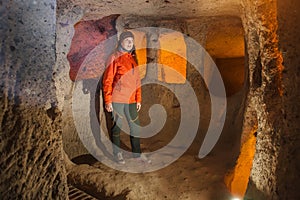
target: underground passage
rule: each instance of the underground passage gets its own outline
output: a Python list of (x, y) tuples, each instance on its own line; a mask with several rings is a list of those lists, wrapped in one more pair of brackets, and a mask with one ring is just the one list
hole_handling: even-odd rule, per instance
[[(297, 54), (300, 49), (299, 32), (299, 2), (295, 0), (280, 1), (250, 0), (209, 1), (195, 0), (182, 1), (176, 0), (130, 1), (62, 0), (38, 1), (0, 1), (2, 47), (0, 52), (1, 78), (0, 146), (1, 152), (1, 182), (0, 199), (78, 199), (138, 200), (142, 199), (231, 200), (300, 199), (300, 192), (297, 186), (300, 180), (299, 91), (299, 58)], [(122, 72), (124, 66), (129, 68)]]

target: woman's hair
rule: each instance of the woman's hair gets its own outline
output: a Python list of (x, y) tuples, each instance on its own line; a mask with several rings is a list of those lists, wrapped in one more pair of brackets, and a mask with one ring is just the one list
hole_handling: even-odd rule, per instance
[(138, 59), (137, 58), (135, 46), (133, 46), (133, 48), (131, 52), (130, 52), (137, 65), (138, 65)]

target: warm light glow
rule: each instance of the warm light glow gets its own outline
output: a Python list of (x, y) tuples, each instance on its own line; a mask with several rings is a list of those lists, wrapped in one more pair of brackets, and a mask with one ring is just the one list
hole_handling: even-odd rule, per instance
[(186, 58), (186, 45), (183, 34), (176, 32), (169, 32), (160, 34), (159, 40), (160, 44), (160, 48), (158, 51), (158, 80), (169, 83), (184, 83), (186, 76), (186, 67), (187, 63)]
[(145, 77), (146, 73), (147, 54), (147, 49), (146, 51), (147, 46), (147, 42), (146, 35), (145, 33), (137, 30), (130, 30), (133, 34), (135, 39), (134, 41), (136, 49), (137, 58), (139, 66), (140, 77), (143, 78)]
[(209, 34), (206, 35), (206, 41), (205, 48), (207, 52), (209, 52), (210, 56), (217, 58), (231, 58), (244, 57), (245, 55), (245, 50), (244, 33), (242, 24), (240, 20), (241, 19), (234, 19), (233, 18), (231, 22), (228, 22), (224, 19), (223, 23), (225, 24), (221, 26), (213, 23), (212, 23), (209, 28)]
[(242, 145), (239, 157), (236, 164), (235, 168), (229, 173), (225, 176), (225, 184), (232, 194), (232, 195), (242, 197), (244, 196), (246, 191), (252, 166), (253, 158), (254, 158), (255, 150), (256, 138), (254, 134), (255, 133), (257, 129), (255, 127), (249, 134), (247, 138), (243, 144)]
[(280, 54), (277, 62), (278, 62), (277, 66), (278, 65), (279, 76), (278, 85), (278, 89), (280, 96), (283, 96), (283, 92), (285, 91), (283, 91), (282, 80), (282, 73), (284, 69), (284, 67), (282, 63), (283, 63), (283, 58), (282, 54)]

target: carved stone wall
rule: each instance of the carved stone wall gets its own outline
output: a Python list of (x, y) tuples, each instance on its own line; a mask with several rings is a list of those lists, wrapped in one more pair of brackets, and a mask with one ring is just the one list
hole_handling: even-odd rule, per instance
[(0, 76), (0, 150), (1, 154), (0, 165), (1, 176), (0, 183), (0, 199), (68, 199), (67, 192), (66, 174), (63, 159), (61, 121), (61, 111), (57, 107), (57, 102), (53, 77), (53, 69), (56, 61), (55, 48), (56, 0), (40, 0), (38, 1), (1, 1), (0, 6), (1, 25), (0, 30), (1, 39), (0, 60), (1, 71)]
[(297, 92), (297, 83), (299, 83), (299, 59), (295, 56), (299, 49), (299, 28), (296, 22), (299, 17), (295, 12), (297, 1), (280, 2), (268, 1), (254, 1), (242, 0), (244, 10), (243, 23), (244, 23), (248, 56), (249, 69), (248, 78), (249, 89), (247, 97), (244, 121), (244, 129), (243, 136), (249, 134), (251, 129), (257, 126), (257, 136), (256, 149), (246, 197), (252, 199), (299, 199), (299, 190), (296, 188), (299, 183), (299, 161), (297, 152), (299, 148), (299, 125), (296, 125), (299, 106), (299, 92)]

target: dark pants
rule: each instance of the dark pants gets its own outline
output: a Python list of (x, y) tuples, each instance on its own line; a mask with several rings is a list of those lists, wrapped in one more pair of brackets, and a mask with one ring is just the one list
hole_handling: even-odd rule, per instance
[(120, 134), (124, 117), (125, 117), (130, 129), (130, 138), (131, 146), (133, 154), (133, 157), (139, 157), (141, 152), (140, 143), (139, 133), (140, 131), (140, 124), (137, 111), (136, 104), (136, 103), (131, 104), (117, 103), (113, 103), (113, 108), (112, 119), (113, 123), (111, 131), (112, 135), (113, 149), (114, 156), (115, 155), (119, 152), (120, 152)]

